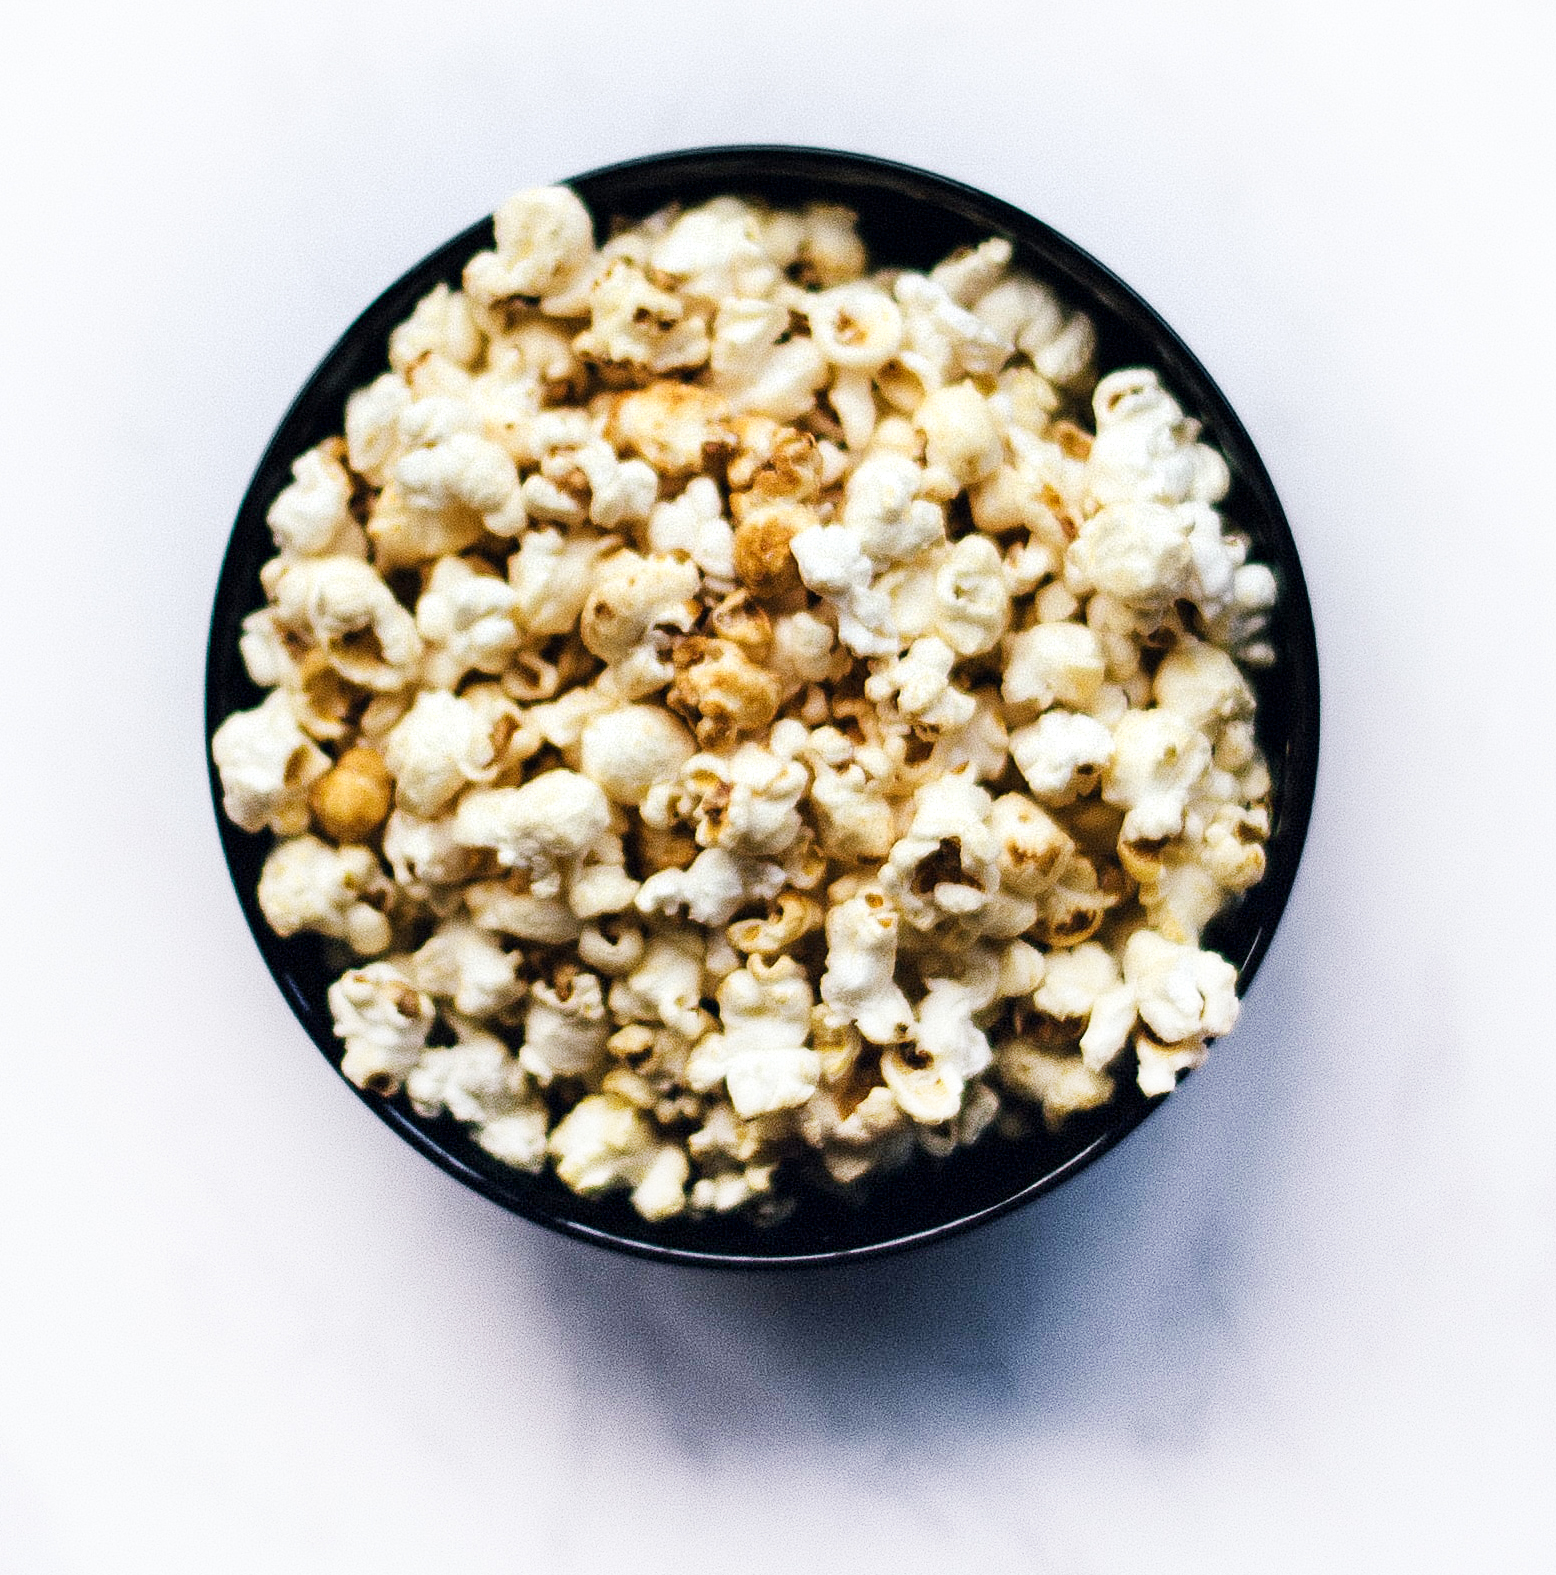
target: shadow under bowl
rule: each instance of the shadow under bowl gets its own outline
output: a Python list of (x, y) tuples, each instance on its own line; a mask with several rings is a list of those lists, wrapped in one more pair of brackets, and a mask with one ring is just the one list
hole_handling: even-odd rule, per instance
[[(1318, 664), (1311, 612), (1294, 540), (1266, 470), (1236, 414), (1198, 360), (1152, 308), (1107, 269), (1048, 226), (1003, 201), (942, 177), (879, 159), (824, 150), (755, 146), (674, 152), (618, 164), (569, 180), (603, 231), (613, 218), (635, 220), (671, 202), (694, 203), (724, 193), (759, 197), (778, 207), (827, 200), (854, 208), (874, 264), (927, 268), (958, 247), (997, 234), (1012, 242), (1016, 260), (1096, 322), (1099, 368), (1150, 365), (1226, 459), (1233, 481), (1222, 512), (1252, 540), (1251, 557), (1272, 566), (1280, 592), (1269, 630), (1277, 662), (1250, 677), (1258, 699), (1256, 728), (1275, 783), (1265, 879), (1216, 917), (1203, 942), (1237, 965), (1242, 995), (1263, 958), (1292, 888), (1309, 819), (1317, 770), (1319, 722)], [(739, 1215), (647, 1223), (622, 1196), (580, 1199), (550, 1172), (528, 1175), (496, 1162), (451, 1118), (420, 1118), (404, 1099), (360, 1093), (364, 1103), (406, 1140), (456, 1178), (515, 1214), (570, 1235), (622, 1251), (699, 1265), (756, 1268), (839, 1263), (923, 1244), (991, 1219), (1052, 1189), (1117, 1143), (1156, 1107), (1130, 1084), (1113, 1103), (1050, 1134), (1034, 1119), (1030, 1136), (1009, 1140), (993, 1132), (942, 1162), (920, 1154), (907, 1168), (882, 1176), (854, 1195), (804, 1186), (789, 1217), (766, 1227)], [(346, 398), (386, 369), (388, 334), (439, 281), (457, 288), (465, 261), (494, 242), (489, 218), (453, 238), (392, 284), (346, 331), (296, 398), (263, 456), (239, 510), (219, 579), (207, 651), (206, 741), (226, 716), (262, 700), (238, 656), (241, 620), (264, 603), (257, 571), (275, 551), (265, 517), (299, 453), (342, 429)], [(325, 999), (332, 973), (318, 937), (278, 938), (256, 904), (258, 875), (272, 838), (239, 830), (222, 814), (220, 782), (212, 765), (211, 784), (222, 843), (240, 904), (270, 971), (311, 1039), (337, 1069), (342, 1055)]]

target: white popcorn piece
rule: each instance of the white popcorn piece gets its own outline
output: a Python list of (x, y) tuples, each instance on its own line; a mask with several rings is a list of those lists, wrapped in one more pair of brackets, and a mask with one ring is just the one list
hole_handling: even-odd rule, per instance
[(592, 221), (582, 202), (567, 187), (555, 186), (524, 190), (504, 202), (494, 214), (495, 250), (478, 254), (466, 267), (463, 283), (472, 298), (487, 305), (513, 298), (541, 300), (561, 294), (590, 267), (594, 254)]
[(657, 375), (695, 368), (707, 362), (711, 346), (705, 317), (688, 313), (682, 301), (674, 294), (656, 287), (639, 268), (620, 256), (611, 262), (589, 291), (590, 327), (574, 339), (574, 351), (586, 361)]
[(987, 1070), (992, 1058), (988, 1036), (974, 1021), (975, 1014), (986, 1009), (991, 1003), (993, 993), (956, 979), (931, 978), (926, 981), (927, 993), (918, 1008), (914, 1038), (918, 1051), (930, 1057), (937, 1067), (949, 1066), (965, 1081)]
[(687, 1206), (686, 1188), (690, 1177), (690, 1160), (680, 1148), (667, 1144), (661, 1146), (642, 1174), (631, 1194), (632, 1205), (642, 1217), (652, 1222), (667, 1219), (684, 1211)]
[(1035, 1006), (1049, 1016), (1062, 1021), (1086, 1022), (1098, 999), (1117, 987), (1122, 977), (1118, 961), (1099, 943), (1087, 941), (1068, 950), (1051, 954), (1042, 984), (1034, 996)]
[(1204, 1036), (1217, 1037), (1229, 1032), (1237, 1020), (1239, 1005), (1236, 996), (1237, 969), (1220, 957), (1191, 946), (1177, 945), (1150, 930), (1137, 930), (1123, 949), (1124, 976), (1136, 996), (1141, 1019), (1159, 1040), (1169, 1045)]
[(839, 770), (821, 763), (815, 770), (809, 804), (816, 821), (821, 847), (829, 857), (845, 862), (878, 862), (888, 857), (895, 834), (895, 816), (878, 779), (872, 779), (862, 764), (851, 761)]
[(855, 1024), (862, 1036), (873, 1044), (890, 1045), (908, 1038), (915, 1024), (911, 1007), (894, 977), (898, 940), (899, 916), (882, 890), (872, 886), (830, 909), (825, 920), (828, 944), (827, 969), (820, 982), (821, 999), (837, 1018)]
[(1010, 603), (998, 547), (984, 535), (974, 533), (960, 539), (943, 555), (935, 568), (932, 631), (963, 658), (991, 650), (1004, 634), (1009, 623)]
[(454, 840), (452, 819), (416, 816), (402, 805), (392, 810), (383, 832), (383, 852), (397, 884), (416, 900), (439, 906), (434, 895), (437, 888), (455, 887), (469, 878), (474, 861), (472, 851)]
[(1057, 704), (1078, 711), (1087, 711), (1095, 700), (1106, 675), (1106, 664), (1097, 634), (1081, 623), (1040, 623), (1009, 638), (1002, 694), (1008, 705), (1031, 705), (1044, 710)]
[(394, 476), (412, 507), (434, 511), (460, 506), (480, 515), (501, 513), (520, 484), (516, 466), (506, 450), (488, 439), (469, 432), (457, 432), (441, 441), (411, 450), (394, 465)]
[(1131, 710), (1120, 720), (1113, 733), (1113, 758), (1104, 773), (1102, 795), (1105, 801), (1126, 809), (1123, 835), (1130, 840), (1166, 838), (1181, 832), (1189, 797), (1211, 764), (1211, 746), (1204, 736), (1174, 712), (1158, 707), (1142, 711)]
[(901, 310), (888, 294), (872, 285), (859, 281), (807, 296), (804, 307), (812, 338), (831, 365), (851, 371), (874, 372), (895, 356), (903, 342), (904, 327)]
[(520, 598), (510, 585), (490, 572), (480, 572), (458, 557), (444, 557), (437, 561), (415, 611), (416, 626), (425, 648), (423, 679), (435, 687), (453, 690), (470, 671), (500, 674), (518, 648), (520, 638), (514, 615)]
[(1038, 896), (1052, 884), (1074, 851), (1074, 842), (1044, 809), (1019, 793), (1008, 793), (993, 802), (988, 822), (999, 847), (1000, 891), (1028, 898)]
[(717, 995), (722, 1031), (700, 1041), (686, 1067), (690, 1086), (707, 1090), (723, 1079), (736, 1113), (744, 1120), (802, 1104), (816, 1091), (821, 1075), (821, 1056), (808, 1047), (813, 999), (804, 971), (793, 958), (783, 957), (770, 963), (757, 956), (721, 981)]
[(681, 721), (659, 705), (633, 704), (602, 712), (585, 723), (580, 735), (580, 763), (583, 774), (599, 785), (614, 803), (640, 807), (654, 786), (674, 782), (697, 750), (694, 738)]
[(991, 237), (972, 247), (960, 249), (929, 271), (929, 279), (944, 290), (960, 306), (970, 306), (984, 298), (1005, 276), (1013, 255), (1012, 243), (1001, 237)]
[(904, 562), (945, 541), (944, 511), (938, 503), (918, 495), (924, 472), (912, 459), (900, 454), (885, 452), (866, 456), (852, 472), (846, 485), (842, 521), (857, 537), (861, 549), (876, 565)]
[(712, 929), (723, 929), (744, 903), (771, 900), (783, 887), (787, 878), (783, 867), (762, 861), (738, 858), (719, 847), (704, 849), (686, 869), (663, 869), (645, 879), (634, 902), (639, 913), (672, 915), (684, 909), (691, 922)]
[(952, 916), (966, 916), (982, 908), (999, 885), (999, 844), (988, 823), (993, 801), (966, 773), (960, 773), (926, 783), (913, 797), (913, 816), (907, 833), (894, 846), (880, 876), (883, 888), (910, 924), (926, 930)]
[(410, 387), (393, 372), (383, 374), (372, 383), (350, 395), (346, 403), (344, 424), (347, 458), (350, 468), (372, 485), (382, 487), (401, 452), (400, 418), (413, 398)]
[(871, 561), (863, 552), (857, 534), (844, 526), (814, 525), (796, 534), (789, 544), (805, 587), (828, 600), (837, 611), (839, 639), (859, 656), (894, 655), (899, 648), (887, 596), (872, 587), (873, 571)]
[(1201, 641), (1185, 637), (1164, 657), (1153, 679), (1152, 693), (1160, 706), (1181, 716), (1189, 725), (1212, 736), (1226, 723), (1246, 719), (1253, 714), (1254, 698), (1251, 688), (1227, 652)]
[(544, 1086), (560, 1076), (586, 1077), (600, 1061), (611, 1030), (599, 979), (590, 973), (579, 973), (552, 984), (541, 980), (532, 986), (524, 1023), (524, 1041), (519, 1053), (519, 1065)]
[(1010, 753), (1037, 800), (1054, 807), (1065, 806), (1095, 785), (1111, 762), (1113, 753), (1113, 736), (1107, 727), (1092, 717), (1059, 710), (1046, 711), (1036, 722), (1010, 733)]
[(689, 935), (673, 934), (653, 936), (643, 951), (641, 961), (624, 979), (611, 987), (609, 1001), (611, 1012), (620, 1019), (661, 1023), (690, 1042), (702, 1037), (710, 1025), (702, 1006), (704, 971), (702, 946)]
[(1168, 503), (1221, 501), (1230, 486), (1230, 474), (1223, 458), (1214, 450), (1195, 441), (1199, 425), (1186, 419), (1178, 403), (1162, 388), (1156, 373), (1142, 367), (1112, 372), (1098, 382), (1092, 396), (1097, 432), (1087, 463), (1089, 492), (1099, 505), (1145, 499)]
[(414, 676), (423, 652), (412, 614), (402, 606), (371, 565), (352, 557), (333, 556), (298, 560), (281, 571), (273, 591), (278, 621), (285, 627), (303, 632), (323, 652), (332, 666), (346, 679), (369, 689), (389, 691), (400, 688)]
[(282, 836), (294, 836), (306, 830), (310, 819), (308, 799), (310, 789), (330, 768), (330, 759), (301, 728), (292, 700), (285, 691), (275, 690), (255, 709), (230, 714), (215, 731), (210, 747), (223, 785), (223, 808), (230, 819), (251, 833), (267, 828)]
[(573, 910), (567, 895), (539, 896), (522, 884), (523, 876), (503, 881), (477, 881), (463, 888), (464, 903), (474, 923), (482, 929), (550, 946), (563, 946), (577, 941), (583, 929), (582, 920)]
[(925, 434), (925, 459), (928, 466), (946, 472), (954, 479), (957, 489), (968, 487), (995, 473), (1005, 456), (999, 429), (982, 394), (970, 380), (931, 391), (913, 415), (914, 424)]
[(471, 924), (457, 920), (444, 923), (403, 965), (407, 975), (423, 993), (450, 1001), (455, 1011), (470, 1018), (486, 1018), (504, 1011), (523, 997), (525, 985), (517, 976), (520, 954), (506, 951), (484, 931)]
[(906, 362), (910, 353), (920, 359), (933, 381), (920, 377), (927, 394), (963, 375), (993, 375), (1003, 367), (1014, 347), (980, 318), (956, 303), (944, 286), (922, 275), (909, 272), (898, 276), (893, 293), (903, 313), (907, 351), (900, 359)]
[(1104, 507), (1084, 522), (1066, 557), (1067, 580), (1072, 591), (1101, 590), (1131, 608), (1162, 609), (1194, 590), (1194, 554), (1189, 540), (1193, 524), (1192, 514), (1182, 507), (1133, 500)]
[(517, 551), (508, 561), (508, 579), (517, 596), (513, 612), (523, 630), (532, 637), (541, 638), (571, 632), (577, 625), (592, 584), (599, 560), (618, 545), (612, 538), (579, 537), (565, 538), (556, 529), (537, 529), (524, 533)]
[(827, 385), (830, 374), (829, 363), (809, 338), (797, 337), (773, 345), (747, 377), (729, 390), (732, 406), (739, 411), (787, 422), (803, 416), (815, 407), (816, 392)]
[(438, 816), (466, 786), (491, 779), (501, 762), (494, 738), (494, 720), (487, 710), (468, 698), (435, 688), (422, 691), (409, 711), (389, 732), (383, 744), (383, 758), (396, 783), (396, 800), (414, 815), (426, 818)]
[(422, 1053), (434, 1021), (433, 1004), (393, 965), (380, 961), (346, 972), (330, 986), (327, 995), (336, 1034), (345, 1044), (341, 1072), (357, 1086), (385, 1096), (397, 1092)]
[(1140, 1089), (1148, 1098), (1172, 1093), (1182, 1072), (1195, 1070), (1204, 1063), (1208, 1053), (1202, 1042), (1194, 1041), (1179, 1045), (1162, 1045), (1141, 1034), (1135, 1043), (1138, 1061), (1137, 1082)]
[(786, 332), (790, 319), (789, 309), (778, 302), (756, 298), (729, 297), (720, 302), (716, 310), (709, 362), (715, 383), (722, 389), (738, 388), (755, 382), (761, 374), (781, 335)]
[(716, 303), (730, 297), (762, 297), (778, 283), (779, 273), (762, 244), (760, 224), (753, 209), (736, 198), (720, 197), (692, 208), (679, 216), (652, 248), (651, 262), (654, 273), (671, 279), (682, 296), (695, 301)]
[[(665, 555), (645, 556), (623, 549), (601, 563), (581, 611), (580, 634), (588, 649), (608, 663), (623, 663), (662, 629), (690, 630), (699, 611), (694, 600), (701, 580), (696, 565)], [(671, 672), (666, 665), (663, 681), (668, 681)]]
[(1003, 1043), (996, 1053), (996, 1068), (1001, 1083), (1007, 1088), (1041, 1105), (1047, 1126), (1056, 1131), (1074, 1114), (1097, 1109), (1111, 1101), (1116, 1087), (1113, 1077), (1089, 1067), (1079, 1054), (1056, 1054), (1022, 1038)]
[(809, 787), (809, 774), (801, 764), (775, 755), (757, 744), (745, 743), (728, 756), (700, 754), (686, 765), (682, 777), (697, 791), (698, 801), (693, 816), (699, 845), (715, 846), (739, 857), (776, 859), (793, 845), (804, 827), (797, 807)]
[(537, 898), (555, 897), (582, 866), (585, 857), (610, 829), (611, 809), (603, 790), (588, 777), (561, 768), (534, 777), (521, 786), (472, 790), (460, 802), (453, 821), (456, 839), (468, 847), (492, 849), (501, 865), (528, 875), (530, 892)]
[(292, 464), (292, 482), (273, 500), (266, 517), (279, 551), (291, 557), (341, 555), (366, 558), (367, 538), (351, 512), (352, 480), (339, 460), (339, 440), (331, 440), (305, 452)]
[(881, 1073), (883, 1080), (902, 1112), (915, 1122), (925, 1125), (934, 1125), (954, 1119), (962, 1109), (965, 1081), (949, 1061), (936, 1061), (929, 1057), (891, 1047), (881, 1055)]
[(636, 1108), (615, 1094), (596, 1094), (585, 1097), (560, 1121), (550, 1134), (548, 1149), (562, 1182), (580, 1195), (591, 1196), (623, 1188), (635, 1188), (642, 1183), (661, 1151), (652, 1126)]
[(394, 370), (403, 374), (428, 357), (437, 357), (458, 367), (468, 368), (475, 364), (485, 345), (484, 336), (473, 320), (466, 296), (440, 283), (418, 302), (411, 316), (392, 331), (389, 342), (389, 359)]
[(390, 945), (391, 927), (381, 907), (389, 898), (389, 884), (371, 848), (356, 846), (336, 848), (309, 834), (278, 842), (264, 861), (258, 884), (258, 902), (269, 926), (283, 938), (307, 930), (347, 942), (359, 956), (383, 952)]
[(967, 725), (978, 709), (972, 696), (956, 688), (950, 678), (957, 654), (938, 637), (928, 636), (916, 640), (905, 654), (879, 667), (866, 682), (866, 696), (875, 701), (894, 699), (898, 712), (924, 727), (953, 730)]
[(528, 1103), (529, 1081), (501, 1039), (467, 1024), (459, 1024), (459, 1042), (454, 1045), (423, 1049), (405, 1081), (406, 1095), (414, 1110), (425, 1118), (434, 1118), (446, 1111), (457, 1120), (480, 1126), (520, 1113)]
[(723, 514), (723, 504), (717, 485), (707, 476), (695, 477), (676, 500), (657, 503), (648, 518), (647, 543), (653, 553), (665, 555), (683, 551), (706, 577), (732, 585), (736, 577), (733, 528)]

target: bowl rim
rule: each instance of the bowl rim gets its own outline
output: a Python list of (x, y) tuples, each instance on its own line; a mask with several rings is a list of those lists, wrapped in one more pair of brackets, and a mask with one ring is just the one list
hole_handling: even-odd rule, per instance
[[(751, 182), (751, 164), (765, 165), (758, 178), (801, 181), (810, 178), (913, 198), (1031, 245), (1081, 298), (1071, 303), (1094, 315), (1098, 303), (1169, 351), (1174, 393), (1192, 392), (1194, 413), (1206, 418), (1220, 450), (1235, 449), (1238, 479), (1253, 491), (1266, 525), (1281, 545), (1280, 584), (1287, 638), (1280, 651), (1302, 700), (1287, 739), (1281, 779), (1280, 853), (1257, 886), (1262, 914), (1238, 965), (1238, 1000), (1243, 1000), (1268, 950), (1293, 888), (1312, 813), (1319, 753), (1320, 695), (1316, 630), (1295, 539), (1266, 468), (1239, 416), (1197, 356), (1157, 311), (1112, 270), (1052, 226), (1008, 202), (953, 178), (874, 155), (793, 144), (728, 144), (650, 154), (602, 165), (555, 183), (575, 188), (647, 174), (693, 182), (725, 177), (731, 191)], [(565, 1235), (640, 1258), (707, 1268), (758, 1269), (809, 1268), (870, 1260), (952, 1237), (1003, 1216), (1060, 1186), (1126, 1138), (1170, 1096), (1119, 1102), (1116, 1119), (1068, 1158), (993, 1203), (928, 1227), (838, 1247), (771, 1255), (699, 1249), (629, 1237), (546, 1206), (544, 1199), (515, 1197), (447, 1148), (411, 1112), (351, 1084), (311, 1019), (313, 1011), (239, 870), (239, 850), (250, 836), (227, 819), (209, 740), (230, 711), (220, 706), (221, 679), (231, 662), (221, 610), (245, 593), (240, 581), (243, 529), (265, 523), (260, 508), (267, 475), (299, 454), (289, 435), (317, 403), (333, 369), (365, 333), (378, 330), (387, 305), (416, 274), (430, 277), (491, 242), (490, 214), (442, 243), (387, 284), (334, 341), (283, 413), (245, 489), (218, 570), (205, 662), (204, 751), (215, 819), (232, 886), (262, 958), (300, 1025), (353, 1094), (400, 1137), (454, 1178), (509, 1212)]]

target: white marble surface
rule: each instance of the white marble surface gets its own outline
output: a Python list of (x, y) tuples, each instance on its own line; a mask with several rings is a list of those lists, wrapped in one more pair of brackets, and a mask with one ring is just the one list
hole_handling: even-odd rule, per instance
[[(0, 1099), (0, 1569), (24, 1574), (988, 1569), (1045, 1572), (1549, 1569), (1556, 1540), (1556, 1145), (1552, 1138), (1552, 554), (1551, 11), (1535, 4), (1061, 5), (545, 6), (526, 4), (179, 6), (164, 3), (13, 17), (0, 70), (3, 515), (3, 1095)], [(1317, 611), (1325, 687), (1323, 777), (1302, 879), (1236, 1035), (1148, 1128), (1062, 1193), (968, 1240), (847, 1274), (733, 1279), (621, 1261), (511, 1220), (441, 1175), (362, 1111), (298, 1030), (251, 945), (225, 877), (206, 795), (200, 723), (202, 647), (220, 552), (246, 478), (290, 396), (345, 322), (402, 268), (515, 188), (644, 151), (734, 140), (795, 140), (883, 153), (970, 180), (1044, 216), (1130, 279), (1203, 356), (1260, 444), (1295, 526)]]

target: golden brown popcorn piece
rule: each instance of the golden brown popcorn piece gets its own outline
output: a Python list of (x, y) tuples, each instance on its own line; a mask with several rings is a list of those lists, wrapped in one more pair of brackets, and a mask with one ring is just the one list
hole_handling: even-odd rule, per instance
[(734, 448), (737, 438), (727, 425), (728, 405), (723, 394), (676, 380), (662, 380), (620, 396), (613, 404), (605, 435), (620, 450), (629, 450), (643, 458), (666, 479), (714, 470)]
[(676, 643), (672, 655), (677, 672), (667, 695), (667, 704), (690, 722), (703, 749), (717, 749), (743, 733), (752, 733), (773, 721), (782, 695), (776, 676), (754, 663), (733, 641), (693, 635)]
[(758, 600), (785, 608), (803, 594), (803, 587), (790, 544), (796, 534), (816, 523), (814, 513), (802, 507), (778, 504), (755, 509), (739, 524), (734, 536), (734, 558), (736, 573), (741, 582)]
[(329, 771), (312, 786), (309, 803), (316, 821), (322, 830), (337, 844), (358, 844), (366, 842), (386, 820), (391, 807), (393, 786), (391, 777), (378, 751), (360, 744), (346, 751)]

